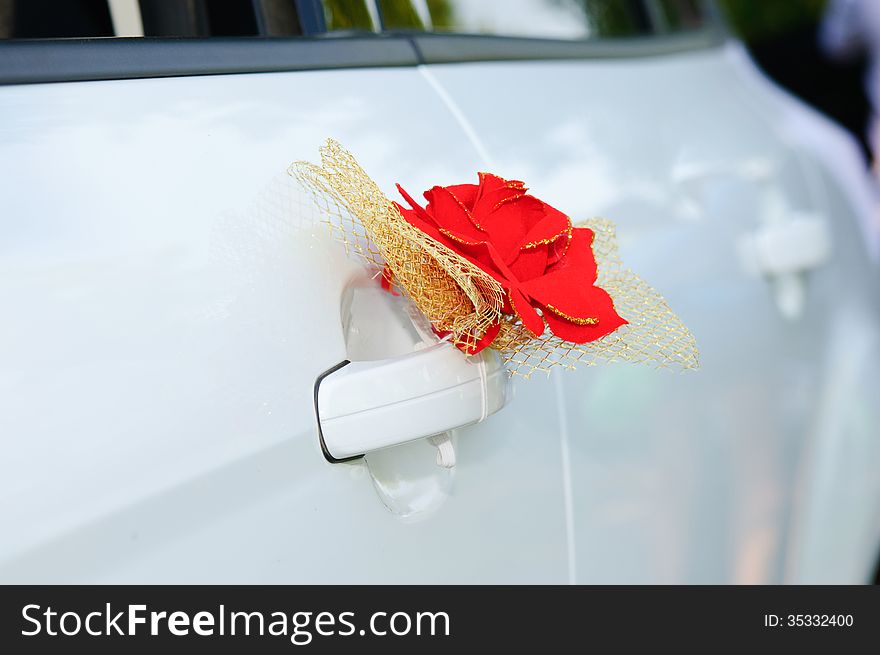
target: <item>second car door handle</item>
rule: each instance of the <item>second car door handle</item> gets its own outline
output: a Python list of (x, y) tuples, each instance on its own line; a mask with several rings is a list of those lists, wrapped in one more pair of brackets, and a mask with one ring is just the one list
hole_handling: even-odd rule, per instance
[(374, 361), (343, 362), (320, 376), (315, 385), (315, 408), (322, 451), (329, 462), (338, 462), (358, 458), (370, 451), (403, 443), (479, 422), (503, 407), (508, 397), (508, 374), (496, 352), (488, 349), (468, 358), (448, 342), (441, 342), (401, 357)]

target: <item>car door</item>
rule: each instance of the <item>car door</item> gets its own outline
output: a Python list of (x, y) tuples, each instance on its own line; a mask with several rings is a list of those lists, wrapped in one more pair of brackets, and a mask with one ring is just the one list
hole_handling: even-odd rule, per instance
[[(328, 464), (320, 453), (312, 393), (318, 374), (347, 357), (341, 308), (346, 290), (364, 268), (332, 240), (312, 205), (284, 171), (293, 160), (317, 158), (318, 146), (329, 136), (344, 142), (389, 193), (397, 180), (417, 189), (475, 173), (473, 147), (435, 91), (414, 68), (373, 69), (25, 85), (0, 87), (2, 213), (2, 438), (0, 579), (5, 581), (218, 582), (566, 581), (568, 575), (559, 422), (552, 384), (537, 382), (519, 390), (509, 409), (455, 435), (457, 465), (452, 471), (437, 466), (431, 444), (377, 456), (372, 463)], [(393, 311), (371, 310), (388, 300), (362, 300), (357, 329), (381, 333), (403, 329)]]
[[(581, 219), (598, 215), (616, 220), (624, 262), (656, 286), (696, 335), (701, 352), (701, 371), (685, 374), (616, 365), (558, 375), (571, 482), (573, 538), (578, 582), (757, 583), (827, 579), (830, 571), (858, 583), (868, 578), (876, 555), (875, 490), (868, 468), (839, 452), (875, 452), (877, 431), (855, 417), (875, 416), (878, 399), (875, 386), (864, 382), (878, 370), (875, 278), (852, 206), (837, 197), (830, 146), (842, 140), (837, 129), (790, 99), (779, 101), (757, 78), (734, 45), (691, 52), (602, 61), (520, 62), (430, 66), (430, 72), (462, 113), (499, 174), (528, 180), (533, 192)], [(775, 229), (783, 236), (767, 257), (804, 256), (797, 274), (754, 269), (748, 245)], [(863, 501), (846, 503), (845, 520), (818, 499), (817, 483), (827, 494), (851, 475)], [(822, 519), (839, 523), (852, 540), (816, 539)], [(822, 229), (800, 243), (796, 227), (814, 223)], [(808, 145), (822, 139), (827, 144), (817, 152)], [(798, 562), (802, 552), (809, 552), (809, 567)], [(810, 535), (804, 533), (804, 515), (809, 515)], [(816, 501), (827, 508), (817, 515)]]

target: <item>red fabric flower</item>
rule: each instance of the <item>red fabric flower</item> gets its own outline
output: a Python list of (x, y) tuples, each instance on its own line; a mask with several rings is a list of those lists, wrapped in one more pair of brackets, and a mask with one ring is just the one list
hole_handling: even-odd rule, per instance
[[(497, 280), (507, 292), (504, 312), (517, 315), (530, 333), (537, 337), (544, 333), (545, 324), (558, 338), (575, 343), (584, 343), (598, 339), (626, 323), (616, 312), (611, 298), (605, 290), (596, 286), (597, 266), (592, 250), (593, 232), (587, 228), (573, 228), (570, 219), (558, 210), (528, 194), (522, 182), (514, 180), (509, 181), (488, 173), (479, 173), (479, 184), (464, 184), (445, 187), (435, 186), (423, 194), (429, 204), (421, 208), (399, 184), (398, 189), (410, 208), (396, 204), (403, 217), (411, 224), (479, 266)], [(500, 329), (499, 324), (489, 329), (472, 353), (490, 344)]]

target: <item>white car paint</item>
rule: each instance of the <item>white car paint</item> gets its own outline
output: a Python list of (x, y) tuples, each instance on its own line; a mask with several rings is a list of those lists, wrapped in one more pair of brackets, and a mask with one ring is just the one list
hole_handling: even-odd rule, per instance
[[(824, 140), (847, 152), (839, 129), (765, 85), (733, 46), (658, 57), (554, 62), (508, 62), (0, 87), (0, 531), (0, 581), (9, 582), (861, 582), (868, 579), (878, 552), (880, 417), (877, 272), (859, 232), (857, 194), (835, 178), (835, 164), (809, 145)], [(327, 136), (341, 141), (390, 195), (397, 180), (412, 191), (475, 179), (479, 169), (525, 180), (537, 196), (577, 217), (604, 215), (617, 221), (624, 260), (659, 289), (698, 338), (703, 369), (686, 375), (619, 364), (515, 381), (507, 407), (478, 425), (455, 431), (456, 468), (436, 467), (434, 446), (424, 441), (376, 453), (360, 463), (329, 465), (318, 447), (312, 394), (315, 377), (359, 348), (365, 359), (399, 350), (404, 329), (395, 301), (368, 293), (357, 309), (340, 309), (359, 266), (315, 224), (315, 212), (283, 171), (293, 159), (313, 159)], [(762, 187), (740, 171), (759, 163), (790, 211), (817, 214), (829, 223), (832, 240), (828, 262), (803, 274), (804, 312), (794, 320), (783, 317), (771, 283), (748, 273), (737, 253), (737, 239), (761, 226)], [(716, 171), (691, 184), (674, 177), (681, 166)]]

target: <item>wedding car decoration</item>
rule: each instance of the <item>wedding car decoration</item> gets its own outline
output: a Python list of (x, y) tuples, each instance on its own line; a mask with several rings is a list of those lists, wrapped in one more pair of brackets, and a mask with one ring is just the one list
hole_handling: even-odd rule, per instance
[(554, 368), (618, 360), (683, 369), (698, 368), (698, 351), (692, 334), (671, 310), (662, 296), (620, 262), (613, 222), (597, 218), (574, 224), (566, 214), (529, 194), (523, 182), (480, 172), (476, 183), (434, 187), (424, 192), (425, 204), (420, 204), (398, 183), (402, 203), (390, 200), (342, 145), (329, 139), (320, 149), (321, 163), (295, 162), (288, 170), (311, 194), (324, 217), (348, 251), (376, 269), (383, 288), (405, 294), (427, 318), (438, 336), (449, 340), (467, 356), (489, 347), (498, 351), (510, 372), (524, 376)]

